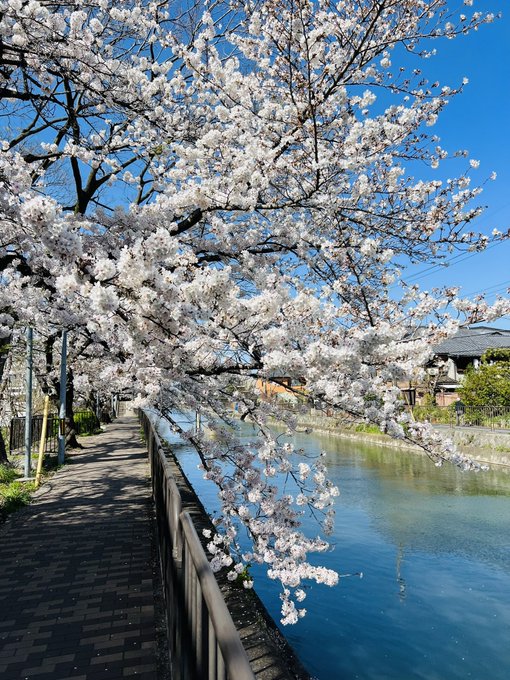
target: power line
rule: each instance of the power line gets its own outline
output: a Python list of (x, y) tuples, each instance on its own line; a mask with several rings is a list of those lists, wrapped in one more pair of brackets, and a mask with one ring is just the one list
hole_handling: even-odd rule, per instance
[(509, 288), (509, 286), (504, 284), (510, 284), (510, 280), (505, 280), (507, 281), (500, 282), (491, 286), (467, 293), (463, 293), (466, 295), (476, 295), (484, 293), (489, 293), (490, 290), (492, 292), (489, 294), (496, 294), (499, 292), (503, 292)]
[(413, 282), (426, 277), (441, 270), (455, 265), (465, 261), (483, 252), (486, 252), (502, 242), (498, 241), (490, 245), (482, 251), (478, 251), (466, 254), (467, 253), (461, 253), (443, 262), (433, 265), (422, 271), (405, 278), (406, 283), (409, 282)]

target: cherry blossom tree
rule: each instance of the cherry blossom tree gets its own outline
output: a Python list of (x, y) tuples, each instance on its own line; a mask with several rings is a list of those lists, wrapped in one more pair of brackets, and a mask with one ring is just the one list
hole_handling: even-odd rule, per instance
[[(272, 432), (269, 419), (275, 415), (292, 429), (296, 421), (276, 403), (261, 401), (255, 380), (286, 376), (306, 382), (306, 394), (330, 407), (378, 424), (384, 433), (418, 443), (438, 464), (445, 460), (473, 466), (425, 425), (409, 421), (396, 387), (429, 358), (431, 341), (456, 328), (448, 310), (471, 319), (496, 317), (509, 308), (506, 299), (493, 305), (457, 299), (456, 289), (427, 293), (405, 283), (405, 267), (412, 262), (438, 262), (454, 249), (483, 249), (491, 239), (473, 230), (481, 189), (470, 184), (477, 162), (460, 151), (452, 162), (432, 130), (440, 112), (465, 84), (429, 83), (422, 71), (439, 38), (453, 38), (493, 20), (469, 8), (453, 13), (444, 0), (297, 0), (196, 4), (95, 0), (79, 4), (3, 0), (0, 20), (4, 140), (0, 168), (2, 334), (7, 337), (15, 321), (43, 328), (48, 336), (68, 328), (77, 349), (73, 370), (81, 390), (129, 389), (138, 395), (138, 404), (156, 407), (198, 449), (205, 476), (217, 482), (222, 506), (222, 532), (209, 543), (214, 567), (228, 566), (233, 580), (248, 562), (266, 563), (269, 576), (282, 582), (282, 623), (294, 623), (301, 615), (306, 579), (333, 584), (339, 576), (308, 562), (308, 553), (329, 547), (324, 537), (307, 538), (299, 529), (303, 511), (320, 516), (325, 535), (331, 528), (336, 494), (321, 460), (306, 460)], [(216, 436), (210, 439), (182, 430), (173, 415), (176, 409), (207, 412)], [(259, 433), (256, 443), (244, 447), (235, 436), (232, 399)], [(232, 561), (241, 527), (249, 534), (253, 547)], [(458, 178), (444, 180), (439, 170), (449, 161), (459, 168)]]

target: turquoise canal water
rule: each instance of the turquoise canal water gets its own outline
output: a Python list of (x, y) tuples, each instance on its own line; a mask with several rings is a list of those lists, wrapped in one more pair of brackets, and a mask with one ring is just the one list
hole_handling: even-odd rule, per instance
[[(358, 444), (335, 437), (303, 434), (295, 437), (293, 442), (311, 453), (325, 451), (330, 475), (342, 492), (336, 503), (335, 549), (319, 558), (321, 562), (343, 573), (364, 572), (364, 579), (346, 578), (335, 588), (313, 585), (304, 603), (309, 614), (296, 625), (282, 629), (307, 669), (319, 680), (466, 680), (508, 680), (510, 676), (510, 469), (466, 474), (448, 465), (437, 469), (426, 457), (408, 452)], [(213, 488), (201, 478), (195, 454), (185, 447), (176, 445), (176, 452), (187, 476), (211, 513), (218, 507)], [(257, 591), (276, 622), (279, 618), (278, 587), (258, 570), (254, 570)]]

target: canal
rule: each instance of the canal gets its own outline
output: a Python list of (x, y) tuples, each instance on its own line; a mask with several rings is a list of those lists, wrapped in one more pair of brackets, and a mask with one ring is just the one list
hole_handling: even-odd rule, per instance
[[(335, 549), (316, 561), (342, 573), (363, 572), (364, 578), (344, 578), (336, 588), (315, 585), (307, 591), (307, 616), (296, 625), (282, 630), (309, 671), (320, 680), (465, 680), (507, 680), (510, 675), (510, 468), (482, 473), (464, 473), (448, 465), (438, 469), (423, 455), (366, 445), (331, 436), (297, 434), (293, 439), (295, 445), (313, 453), (324, 451), (331, 478), (341, 491), (336, 506)], [(188, 447), (173, 443), (181, 465), (210, 513), (218, 508), (214, 487), (201, 478), (196, 456)], [(253, 569), (257, 592), (276, 621), (280, 618), (277, 584), (264, 577), (263, 570)]]

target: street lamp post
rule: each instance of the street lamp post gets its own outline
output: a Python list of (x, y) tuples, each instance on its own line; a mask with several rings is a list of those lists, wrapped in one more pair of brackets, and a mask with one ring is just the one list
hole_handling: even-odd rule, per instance
[(60, 399), (59, 422), (58, 447), (58, 453), (57, 460), (59, 465), (64, 464), (65, 454), (65, 430), (66, 408), (67, 374), (67, 331), (62, 331), (62, 338), (61, 360), (60, 381)]
[(24, 472), (25, 478), (29, 478), (31, 471), (31, 454), (32, 432), (32, 402), (33, 348), (33, 328), (26, 328), (26, 396), (25, 419), (25, 461)]
[(401, 389), (404, 401), (409, 410), (410, 417), (414, 422), (414, 417), (413, 408), (416, 402), (416, 389), (410, 386), (407, 388)]
[(401, 389), (401, 390), (405, 404), (411, 408), (415, 406), (416, 402), (416, 389), (410, 386), (409, 388), (405, 388)]

